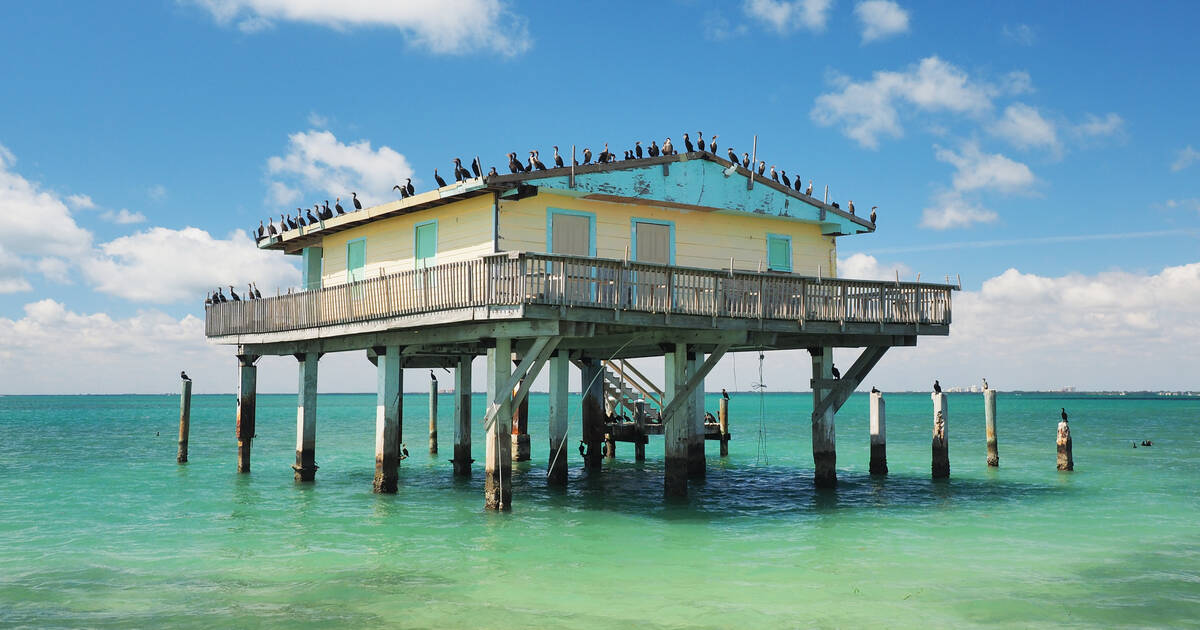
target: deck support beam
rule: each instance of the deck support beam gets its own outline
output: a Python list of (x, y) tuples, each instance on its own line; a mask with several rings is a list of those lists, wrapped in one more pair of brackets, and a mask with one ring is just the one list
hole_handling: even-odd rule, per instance
[(584, 443), (584, 470), (599, 470), (602, 466), (602, 458), (601, 447), (604, 437), (606, 419), (603, 396), (603, 362), (598, 359), (582, 359), (580, 368), (582, 395), (582, 439)]
[(487, 375), (488, 399), (491, 404), (485, 420), (486, 433), (485, 442), (485, 509), (504, 511), (511, 509), (511, 440), (509, 436), (511, 431), (512, 387), (510, 383), (511, 349), (511, 338), (496, 338), (494, 348), (487, 349)]
[(298, 362), (298, 390), (296, 462), (293, 466), (295, 481), (310, 482), (314, 480), (317, 467), (315, 460), (316, 411), (319, 354), (310, 352), (296, 355)]
[[(703, 378), (699, 379), (695, 389), (691, 392), (690, 403), (686, 412), (692, 425), (688, 437), (689, 441), (688, 450), (688, 473), (689, 479), (702, 479), (706, 478), (705, 443), (706, 432), (704, 419), (703, 392)], [(700, 365), (704, 360), (703, 354), (689, 353), (687, 364), (687, 371), (689, 379), (696, 375)]]
[(819, 488), (833, 488), (837, 486), (836, 465), (835, 410), (833, 403), (835, 390), (822, 389), (817, 383), (831, 381), (833, 364), (832, 347), (810, 348), (812, 360), (813, 395), (814, 409), (812, 417), (812, 444), (814, 463), (814, 485)]
[(397, 492), (399, 454), (396, 436), (399, 428), (402, 391), (399, 389), (401, 368), (401, 350), (399, 346), (387, 346), (384, 352), (376, 356), (377, 376), (377, 391), (375, 461), (375, 472), (373, 488), (374, 493), (393, 493)]
[(472, 382), (471, 367), (474, 356), (465, 355), (458, 358), (454, 371), (455, 386), (454, 431), (454, 453), (452, 461), (455, 476), (470, 476), (471, 472), (472, 457), (471, 422), (471, 408)]
[(665, 353), (664, 358), (665, 369), (664, 396), (668, 402), (662, 413), (661, 420), (664, 426), (664, 494), (668, 497), (687, 497), (688, 470), (687, 453), (692, 424), (686, 414), (686, 406), (683, 401), (687, 377), (687, 344), (677, 343), (672, 352)]
[[(528, 432), (528, 397), (527, 395), (514, 405), (511, 440), (514, 455), (513, 462), (529, 461), (530, 457), (530, 438)], [(519, 383), (517, 391), (513, 391), (515, 395), (519, 393), (519, 389), (524, 382), (523, 378)]]
[(239, 367), (239, 386), (237, 400), (237, 412), (235, 433), (238, 445), (237, 466), (237, 473), (250, 473), (251, 450), (252, 440), (255, 434), (256, 386), (256, 369), (255, 362), (260, 358), (256, 355), (243, 354), (237, 356)]
[(551, 486), (565, 486), (567, 482), (567, 466), (568, 454), (567, 450), (569, 375), (569, 356), (567, 352), (559, 350), (554, 354), (549, 363), (549, 458), (547, 480)]

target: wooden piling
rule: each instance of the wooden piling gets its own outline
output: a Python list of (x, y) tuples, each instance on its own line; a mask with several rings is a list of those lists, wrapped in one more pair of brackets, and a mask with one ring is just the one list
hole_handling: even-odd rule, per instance
[[(664, 494), (669, 497), (683, 497), (687, 496), (688, 470), (688, 452), (689, 436), (692, 419), (686, 415), (687, 405), (681, 405), (667, 417), (661, 418), (664, 425)], [(664, 395), (670, 397), (670, 401), (664, 401), (667, 405), (684, 391), (687, 379), (687, 344), (676, 343), (674, 351), (665, 354), (665, 374)]]
[(452, 461), (455, 476), (467, 476), (471, 474), (472, 455), (471, 432), (471, 404), (472, 386), (471, 367), (474, 356), (461, 356), (458, 360), (454, 373), (455, 382), (454, 435), (454, 453)]
[(376, 363), (377, 369), (377, 394), (375, 456), (375, 471), (373, 489), (374, 493), (393, 493), (397, 492), (399, 454), (396, 436), (399, 426), (401, 399), (402, 394), (399, 389), (400, 379), (401, 349), (397, 346), (389, 346), (381, 353), (377, 353)]
[(946, 432), (946, 424), (948, 420), (948, 407), (945, 393), (931, 393), (934, 411), (934, 422), (932, 434), (932, 449), (931, 470), (933, 478), (947, 478), (951, 475), (948, 455), (948, 442)]
[(189, 379), (181, 379), (180, 413), (179, 426), (177, 458), (177, 463), (186, 463), (188, 460), (188, 444), (190, 429), (190, 409), (192, 386), (192, 381)]
[(645, 461), (646, 456), (645, 451), (646, 444), (648, 440), (646, 432), (646, 420), (645, 401), (640, 398), (635, 401), (635, 413), (634, 420), (637, 431), (637, 440), (634, 445), (635, 453), (635, 461)]
[(581, 387), (583, 387), (582, 408), (582, 438), (585, 444), (584, 468), (596, 471), (602, 467), (601, 447), (604, 436), (604, 426), (606, 421), (603, 397), (602, 362), (597, 359), (583, 359), (581, 373)]
[[(512, 433), (511, 437), (514, 462), (529, 461), (531, 446), (528, 431), (529, 399), (527, 394), (513, 412)], [(514, 390), (514, 396), (524, 382), (522, 378)]]
[(869, 475), (888, 475), (888, 469), (886, 455), (886, 404), (881, 392), (870, 392), (870, 449)]
[(495, 338), (495, 347), (487, 350), (488, 395), (489, 407), (494, 403), (498, 405), (493, 422), (487, 426), (485, 441), (485, 509), (501, 511), (511, 510), (511, 446), (512, 398), (508, 383), (511, 373), (511, 338)]
[[(706, 475), (706, 466), (705, 443), (706, 431), (703, 404), (703, 382), (701, 382), (693, 393), (685, 410), (691, 426), (688, 436), (688, 474), (690, 479), (704, 479)], [(687, 361), (687, 374), (688, 380), (697, 372), (704, 359), (703, 354), (689, 353)]]
[[(814, 463), (814, 485), (819, 488), (833, 488), (837, 486), (836, 464), (835, 411), (831, 404), (820, 416), (812, 416), (812, 443)], [(832, 347), (810, 348), (812, 360), (812, 379), (817, 380), (832, 380)], [(813, 391), (814, 411), (828, 392), (814, 386)]]
[(250, 469), (252, 440), (255, 434), (256, 388), (256, 368), (255, 363), (259, 357), (252, 355), (238, 355), (239, 369), (239, 385), (237, 401), (237, 411), (235, 435), (238, 443), (237, 468), (237, 473), (249, 473)]
[(605, 443), (604, 454), (607, 459), (615, 459), (616, 443), (615, 434), (611, 433), (605, 433), (604, 439)]
[(438, 454), (438, 429), (437, 425), (438, 409), (438, 382), (435, 376), (431, 374), (430, 388), (429, 395), (429, 450), (430, 454)]
[(315, 479), (315, 473), (318, 468), (315, 462), (315, 442), (316, 420), (317, 383), (319, 354), (312, 352), (295, 355), (298, 361), (298, 391), (296, 462), (293, 466), (295, 481), (310, 482)]
[(567, 444), (569, 379), (569, 354), (565, 351), (558, 351), (549, 360), (549, 448), (549, 456), (547, 480), (550, 485), (563, 486), (567, 484), (568, 472), (567, 462), (569, 453)]
[(1072, 438), (1067, 420), (1062, 420), (1058, 425), (1056, 442), (1057, 446), (1057, 469), (1060, 471), (1073, 471)]
[(999, 463), (997, 434), (996, 431), (996, 391), (991, 389), (984, 389), (985, 422), (986, 439), (987, 451), (987, 465), (991, 467), (998, 467)]
[(720, 456), (724, 457), (728, 456), (729, 427), (728, 410), (728, 406), (729, 400), (723, 397), (719, 400), (718, 419), (720, 427), (721, 438), (720, 443)]

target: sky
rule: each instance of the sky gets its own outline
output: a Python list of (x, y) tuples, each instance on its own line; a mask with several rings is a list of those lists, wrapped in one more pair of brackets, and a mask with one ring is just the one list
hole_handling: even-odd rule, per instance
[[(879, 205), (878, 232), (838, 239), (840, 276), (960, 281), (951, 335), (892, 350), (863, 384), (891, 391), (974, 384), (983, 376), (999, 389), (1199, 389), (1200, 359), (1200, 49), (1194, 42), (1200, 6), (1192, 2), (931, 3), (883, 0), (781, 0), (558, 3), (492, 0), (198, 0), (88, 3), (48, 1), (0, 6), (0, 386), (0, 394), (169, 392), (177, 390), (179, 369), (188, 369), (199, 392), (233, 392), (237, 375), (231, 349), (205, 343), (202, 298), (212, 287), (256, 281), (265, 295), (299, 283), (297, 258), (254, 249), (248, 231), (262, 219), (357, 191), (367, 205), (391, 201), (391, 185), (409, 176), (421, 190), (458, 155), (503, 167), (506, 152), (608, 142), (617, 149), (698, 130), (741, 153), (757, 134), (760, 157), (862, 209)], [(322, 358), (321, 391), (373, 391), (373, 368), (359, 352)], [(764, 358), (762, 382), (773, 391), (807, 390), (809, 362), (804, 352), (773, 352)], [(706, 387), (744, 390), (759, 379), (756, 354), (725, 358)], [(296, 391), (295, 359), (263, 358), (259, 372), (260, 392)], [(837, 350), (835, 362), (848, 366), (857, 352)], [(424, 392), (424, 378), (408, 378), (407, 389)]]

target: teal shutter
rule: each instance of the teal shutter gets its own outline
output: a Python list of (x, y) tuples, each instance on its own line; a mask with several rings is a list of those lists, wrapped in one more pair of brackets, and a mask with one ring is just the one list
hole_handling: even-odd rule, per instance
[(351, 282), (361, 281), (364, 277), (365, 257), (365, 240), (360, 239), (347, 243), (347, 261), (348, 281)]
[(416, 267), (421, 268), (432, 265), (437, 252), (437, 226), (436, 221), (417, 225), (415, 229), (415, 249)]
[(768, 235), (767, 240), (767, 257), (769, 270), (790, 272), (792, 270), (791, 259), (791, 245), (790, 238), (782, 236)]

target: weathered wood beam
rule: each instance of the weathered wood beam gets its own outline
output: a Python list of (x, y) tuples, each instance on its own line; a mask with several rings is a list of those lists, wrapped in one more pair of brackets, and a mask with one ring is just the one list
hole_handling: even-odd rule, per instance
[(878, 362), (887, 351), (888, 346), (873, 346), (865, 349), (847, 372), (841, 379), (811, 379), (810, 383), (814, 391), (820, 390), (826, 392), (812, 414), (814, 419), (823, 416), (826, 410), (832, 407), (836, 413), (847, 400), (869, 372)]
[[(556, 336), (552, 337), (540, 337), (531, 348), (531, 352), (526, 354), (517, 367), (509, 376), (506, 387), (494, 393), (494, 398), (490, 403), (483, 422), (485, 432), (490, 430), (501, 408), (503, 399), (511, 397), (514, 389), (535, 363), (545, 347), (552, 344), (555, 348), (562, 337)], [(524, 390), (528, 393), (528, 385)], [(544, 364), (545, 358), (541, 358)], [(533, 379), (529, 379), (531, 385)]]
[(686, 404), (688, 400), (694, 393), (697, 387), (725, 354), (729, 347), (726, 343), (718, 346), (691, 377), (687, 379), (682, 391), (676, 392), (660, 415), (664, 420), (679, 410), (682, 405)]

